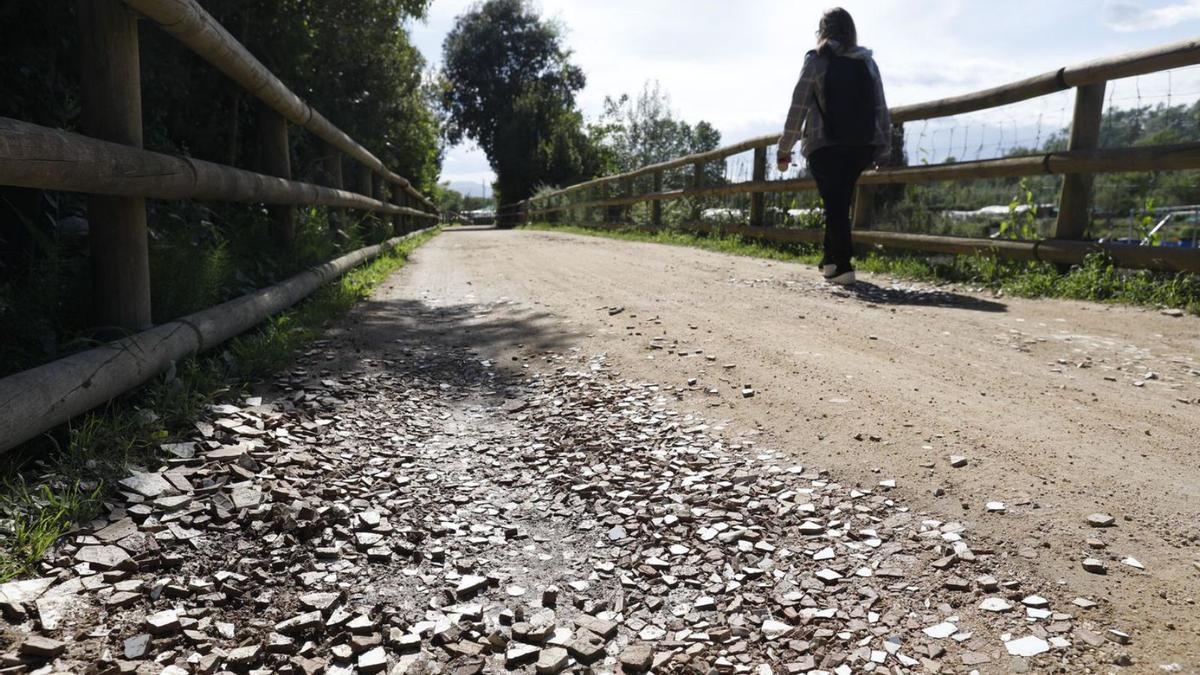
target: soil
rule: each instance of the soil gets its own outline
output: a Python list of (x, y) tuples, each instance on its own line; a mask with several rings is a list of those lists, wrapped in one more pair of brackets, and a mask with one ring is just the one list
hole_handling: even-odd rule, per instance
[[(1068, 301), (1012, 299), (955, 287), (933, 287), (864, 274), (851, 290), (827, 286), (810, 267), (667, 246), (543, 232), (452, 228), (417, 252), (411, 265), (383, 285), (350, 327), (351, 338), (369, 342), (399, 316), (419, 316), (416, 330), (475, 349), (481, 358), (515, 368), (532, 353), (572, 349), (582, 354), (601, 354), (626, 377), (676, 385), (685, 390), (678, 404), (741, 433), (759, 433), (759, 444), (789, 452), (795, 460), (829, 470), (845, 484), (895, 479), (895, 498), (934, 518), (963, 520), (1032, 574), (1065, 593), (1097, 599), (1120, 629), (1130, 633), (1137, 671), (1174, 663), (1186, 670), (1200, 667), (1200, 346), (1200, 320), (1147, 309)], [(1114, 528), (1090, 528), (1086, 516), (1100, 512), (1116, 517)], [(1107, 562), (1108, 575), (1089, 574), (1080, 563), (1089, 556)], [(1004, 513), (987, 513), (986, 502), (1005, 502)], [(967, 466), (951, 468), (951, 455), (966, 456)], [(1120, 562), (1131, 556), (1144, 565), (1144, 571)]]
[(919, 285), (868, 276), (849, 290), (826, 285), (807, 267), (679, 248), (542, 232), (452, 228), (417, 251), (408, 265), (311, 345), (298, 362), (248, 395), (209, 408), (189, 433), (164, 446), (164, 467), (132, 472), (99, 517), (61, 540), (33, 579), (0, 585), (5, 672), (371, 672), (472, 675), (483, 672), (916, 672), (1195, 672), (1200, 669), (1197, 443), (1200, 427), (1200, 320), (1149, 310), (1069, 302), (1013, 300), (960, 288)]

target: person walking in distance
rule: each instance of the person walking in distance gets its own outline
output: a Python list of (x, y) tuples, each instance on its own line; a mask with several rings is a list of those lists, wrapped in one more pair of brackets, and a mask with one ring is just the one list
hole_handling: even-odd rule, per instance
[(821, 271), (828, 282), (844, 285), (854, 283), (855, 275), (851, 261), (852, 253), (850, 209), (857, 182), (866, 168), (885, 159), (890, 151), (891, 121), (879, 72), (870, 50), (859, 46), (855, 24), (850, 14), (841, 7), (825, 11), (820, 21), (816, 49), (807, 53), (778, 146), (777, 162), (780, 172), (786, 171), (792, 165), (792, 149), (798, 140), (824, 203), (826, 225)]

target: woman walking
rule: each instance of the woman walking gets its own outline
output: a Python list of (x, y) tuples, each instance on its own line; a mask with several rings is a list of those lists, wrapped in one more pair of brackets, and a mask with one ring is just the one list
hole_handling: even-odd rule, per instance
[(869, 50), (859, 46), (854, 22), (847, 10), (836, 8), (826, 11), (819, 24), (817, 48), (807, 53), (778, 147), (777, 161), (780, 172), (786, 171), (792, 162), (792, 148), (798, 140), (824, 203), (826, 224), (821, 271), (828, 282), (844, 285), (854, 283), (855, 275), (851, 261), (852, 253), (850, 209), (857, 181), (866, 168), (885, 159), (890, 151), (891, 122), (878, 69)]

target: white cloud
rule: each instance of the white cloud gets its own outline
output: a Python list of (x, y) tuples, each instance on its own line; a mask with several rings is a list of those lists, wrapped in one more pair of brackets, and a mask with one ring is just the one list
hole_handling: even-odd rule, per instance
[(440, 180), (464, 184), (471, 187), (467, 190), (472, 194), (478, 194), (481, 182), (485, 184), (485, 193), (490, 194), (490, 183), (496, 178), (485, 155), (475, 144), (462, 144), (448, 150), (443, 162)]
[(1104, 7), (1105, 24), (1109, 27), (1118, 32), (1131, 32), (1169, 28), (1188, 21), (1200, 20), (1200, 0), (1188, 0), (1160, 7), (1147, 7), (1144, 2), (1138, 2), (1131, 0), (1108, 0)]
[[(1196, 17), (1200, 0), (1148, 0), (1144, 5), (1125, 0), (1109, 0), (1104, 13), (1096, 0), (1008, 0), (1002, 3), (961, 0), (831, 0), (822, 3), (794, 0), (603, 0), (535, 0), (545, 16), (557, 19), (566, 30), (566, 42), (589, 79), (577, 101), (587, 117), (595, 119), (606, 96), (639, 92), (646, 80), (658, 80), (681, 117), (692, 122), (704, 119), (716, 125), (727, 143), (779, 131), (805, 51), (812, 47), (817, 20), (826, 5), (841, 4), (854, 14), (862, 42), (875, 50), (891, 105), (911, 104), (991, 87), (1080, 62), (1187, 37), (1187, 25), (1170, 34), (1126, 32), (1114, 35), (1109, 26), (1119, 18), (1120, 26), (1179, 23)], [(1033, 100), (1026, 106), (930, 122), (929, 133), (945, 124), (1003, 125), (1009, 138), (1028, 125), (1057, 129), (1070, 115), (1070, 94)], [(472, 0), (434, 0), (428, 22), (413, 26), (414, 38), (432, 63), (440, 60), (441, 39)], [(443, 177), (476, 181), (490, 170), (482, 153), (455, 148), (449, 152)], [(1153, 78), (1145, 78), (1127, 94), (1125, 82), (1115, 86), (1118, 102), (1131, 94), (1148, 103), (1158, 102)], [(1177, 72), (1175, 92), (1195, 90), (1186, 88)], [(912, 125), (914, 138), (926, 132), (922, 126)], [(955, 137), (955, 146), (964, 138), (961, 129)], [(981, 136), (973, 129), (971, 143)]]

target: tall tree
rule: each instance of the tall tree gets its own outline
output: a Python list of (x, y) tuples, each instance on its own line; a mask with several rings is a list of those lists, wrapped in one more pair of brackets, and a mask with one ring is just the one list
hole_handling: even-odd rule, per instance
[(618, 171), (629, 171), (644, 166), (719, 147), (721, 134), (706, 121), (700, 121), (694, 126), (678, 118), (671, 107), (670, 98), (657, 81), (648, 81), (635, 99), (626, 93), (617, 98), (606, 97), (600, 126), (604, 131), (604, 144), (612, 150)]
[(564, 45), (558, 26), (542, 19), (527, 0), (486, 0), (460, 16), (445, 41), (442, 100), (448, 116), (446, 131), (448, 142), (456, 143), (468, 136), (484, 150), (497, 177), (496, 191), (501, 204), (527, 199), (539, 185), (569, 182), (592, 176), (598, 167), (597, 153), (583, 129), (582, 115), (575, 109), (575, 94), (586, 84), (582, 70), (569, 62), (570, 52)]

